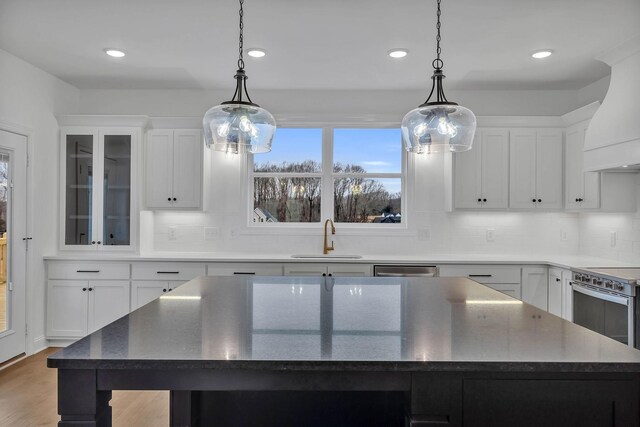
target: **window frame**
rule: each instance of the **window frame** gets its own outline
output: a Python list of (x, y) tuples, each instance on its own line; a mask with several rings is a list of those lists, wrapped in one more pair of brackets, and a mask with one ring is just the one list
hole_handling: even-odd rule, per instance
[[(300, 174), (298, 173), (254, 172), (254, 154), (248, 153), (244, 164), (246, 173), (244, 175), (247, 180), (244, 184), (246, 212), (246, 222), (247, 230), (254, 232), (271, 231), (302, 230), (315, 230), (323, 224), (326, 219), (332, 219), (337, 229), (367, 234), (374, 230), (400, 232), (408, 230), (408, 194), (412, 193), (412, 182), (408, 178), (408, 170), (412, 159), (404, 148), (400, 139), (401, 161), (401, 173), (372, 173), (356, 174), (334, 173), (333, 168), (333, 160), (334, 130), (341, 129), (401, 129), (398, 123), (378, 123), (374, 125), (366, 123), (351, 123), (343, 124), (323, 125), (308, 123), (310, 124), (281, 124), (281, 128), (296, 129), (322, 129), (322, 165), (321, 172)], [(300, 176), (321, 178), (321, 193), (320, 222), (297, 222), (257, 223), (253, 222), (254, 198), (254, 178), (263, 177), (300, 177)], [(377, 179), (382, 178), (401, 179), (401, 208), (402, 222), (393, 224), (383, 223), (358, 223), (336, 222), (334, 218), (334, 179), (347, 177), (356, 177)]]

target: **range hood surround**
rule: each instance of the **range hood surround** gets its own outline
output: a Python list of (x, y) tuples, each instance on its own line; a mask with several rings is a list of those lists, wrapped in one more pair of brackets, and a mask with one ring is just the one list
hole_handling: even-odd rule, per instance
[(623, 171), (632, 170), (638, 172), (637, 168), (623, 168), (623, 166), (640, 164), (640, 34), (607, 53), (597, 58), (611, 66), (611, 77), (609, 89), (600, 107), (594, 115), (586, 132), (584, 151), (584, 171), (598, 171), (616, 169)]

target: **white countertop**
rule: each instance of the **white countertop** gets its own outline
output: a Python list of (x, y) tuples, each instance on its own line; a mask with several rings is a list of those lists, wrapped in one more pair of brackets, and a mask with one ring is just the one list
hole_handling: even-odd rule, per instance
[(533, 254), (524, 255), (504, 254), (445, 254), (405, 255), (364, 255), (358, 259), (348, 259), (319, 254), (317, 258), (292, 258), (291, 254), (263, 254), (210, 252), (206, 253), (186, 252), (176, 253), (160, 252), (136, 254), (130, 253), (108, 254), (91, 254), (74, 252), (48, 256), (44, 256), (44, 260), (77, 261), (160, 261), (211, 262), (247, 262), (334, 263), (401, 264), (405, 263), (436, 264), (518, 264), (549, 265), (564, 268), (581, 267), (585, 268), (606, 267), (640, 267), (640, 263), (634, 264), (608, 259), (577, 255), (555, 255)]

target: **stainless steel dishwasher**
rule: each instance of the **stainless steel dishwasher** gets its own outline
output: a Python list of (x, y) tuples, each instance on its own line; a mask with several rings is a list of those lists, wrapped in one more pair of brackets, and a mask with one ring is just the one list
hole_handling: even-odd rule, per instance
[(412, 265), (374, 265), (374, 276), (381, 277), (438, 277), (438, 266)]

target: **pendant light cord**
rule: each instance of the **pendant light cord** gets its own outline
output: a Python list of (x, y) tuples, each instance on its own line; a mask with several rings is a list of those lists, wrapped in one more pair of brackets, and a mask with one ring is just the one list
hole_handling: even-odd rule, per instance
[(436, 51), (437, 57), (432, 63), (433, 69), (443, 69), (443, 62), (440, 58), (441, 52), (441, 48), (440, 44), (441, 38), (441, 19), (440, 21), (441, 13), (441, 0), (437, 0), (437, 22), (436, 27), (437, 31), (436, 42), (437, 47)]
[(244, 70), (243, 49), (243, 19), (244, 13), (243, 8), (244, 0), (239, 0), (240, 5), (239, 16), (239, 52), (238, 67), (240, 70)]

